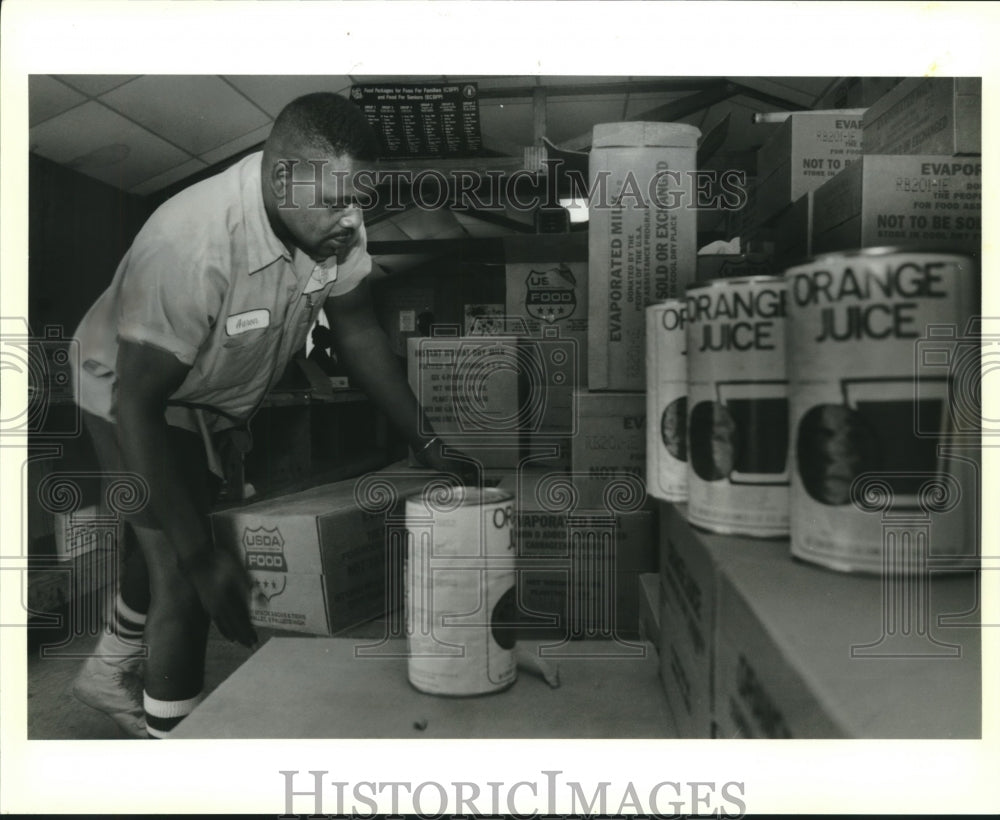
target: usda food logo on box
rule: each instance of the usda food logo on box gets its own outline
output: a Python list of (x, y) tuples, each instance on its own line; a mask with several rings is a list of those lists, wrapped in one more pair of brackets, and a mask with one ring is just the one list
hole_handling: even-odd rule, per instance
[(245, 528), (242, 538), (242, 542), (246, 558), (246, 565), (248, 569), (268, 570), (282, 572), (287, 572), (287, 563), (284, 553), (284, 540), (278, 528), (267, 528), (262, 526), (255, 528)]

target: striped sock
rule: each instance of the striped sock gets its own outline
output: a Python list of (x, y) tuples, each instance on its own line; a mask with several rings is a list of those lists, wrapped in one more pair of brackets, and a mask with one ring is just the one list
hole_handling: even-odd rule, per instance
[(166, 737), (175, 726), (181, 722), (204, 698), (204, 694), (200, 693), (194, 697), (182, 700), (159, 700), (151, 697), (145, 690), (143, 696), (146, 724), (146, 731), (150, 737), (160, 739)]
[(114, 611), (97, 646), (96, 653), (106, 657), (130, 657), (138, 655), (145, 656), (146, 649), (142, 641), (146, 620), (146, 615), (136, 611), (127, 605), (119, 591), (116, 597)]

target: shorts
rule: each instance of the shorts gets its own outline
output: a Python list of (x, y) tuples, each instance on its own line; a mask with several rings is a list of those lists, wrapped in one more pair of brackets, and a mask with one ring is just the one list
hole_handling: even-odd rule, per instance
[[(180, 471), (181, 479), (191, 493), (199, 514), (208, 516), (220, 488), (221, 480), (210, 471), (202, 438), (196, 433), (168, 425), (168, 447)], [(125, 467), (118, 441), (116, 425), (85, 411), (81, 413), (94, 447), (101, 472), (107, 474), (132, 472)], [(153, 512), (151, 505), (147, 502), (145, 506), (136, 512), (125, 514), (123, 518), (134, 525), (150, 529), (162, 529)]]

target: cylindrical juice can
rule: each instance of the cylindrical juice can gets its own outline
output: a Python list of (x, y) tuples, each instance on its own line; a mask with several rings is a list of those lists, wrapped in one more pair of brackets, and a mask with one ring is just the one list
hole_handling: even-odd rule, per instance
[(645, 310), (648, 305), (670, 298), (683, 298), (685, 284), (694, 281), (696, 265), (696, 150), (700, 132), (696, 127), (680, 123), (621, 122), (594, 125), (589, 163), (588, 386), (591, 390), (642, 390), (645, 386)]
[(689, 286), (687, 293), (688, 427), (688, 517), (692, 524), (720, 533), (768, 537), (788, 535), (788, 410), (785, 368), (785, 282), (778, 275), (714, 280)]
[(647, 307), (647, 342), (646, 365), (647, 369), (646, 474), (647, 491), (650, 495), (667, 501), (682, 502), (687, 500), (687, 374), (685, 317), (686, 305), (683, 299), (670, 299)]
[(886, 248), (826, 255), (787, 270), (791, 475), (791, 549), (794, 556), (844, 571), (906, 573), (926, 572), (929, 556), (975, 556), (978, 514), (979, 341), (972, 318), (978, 312), (979, 272), (974, 258), (956, 253)]
[(493, 488), (456, 487), (436, 498), (429, 492), (407, 498), (405, 509), (408, 545), (405, 574), (409, 682), (417, 689), (432, 694), (462, 696), (497, 692), (511, 685), (517, 677), (514, 650), (516, 635), (515, 553), (511, 525), (514, 514), (514, 496), (506, 491)]

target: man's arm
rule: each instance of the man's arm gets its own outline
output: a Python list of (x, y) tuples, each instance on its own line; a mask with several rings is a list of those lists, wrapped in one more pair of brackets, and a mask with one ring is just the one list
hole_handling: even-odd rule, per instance
[(433, 437), (427, 434), (428, 426), (421, 424), (419, 405), (375, 316), (371, 301), (369, 284), (364, 280), (348, 293), (328, 298), (324, 306), (329, 322), (338, 359), (346, 367), (351, 382), (363, 390), (383, 411), (416, 451)]
[(119, 349), (117, 368), (119, 384), (118, 425), (119, 442), (126, 466), (147, 481), (152, 512), (175, 553), (163, 560), (175, 560), (194, 585), (202, 603), (225, 636), (249, 645), (257, 639), (250, 625), (246, 599), (249, 583), (246, 574), (235, 559), (227, 553), (214, 550), (207, 520), (199, 513), (190, 487), (186, 486), (169, 443), (168, 428), (164, 414), (168, 398), (181, 384), (189, 371), (188, 367), (171, 354), (151, 346), (122, 340)]
[(471, 466), (467, 461), (444, 459), (441, 450), (442, 443), (432, 432), (381, 327), (379, 326), (372, 307), (369, 284), (364, 280), (346, 294), (328, 298), (324, 306), (329, 321), (338, 358), (346, 367), (351, 382), (361, 388), (386, 415), (425, 462), (434, 468), (457, 473), (471, 480)]

